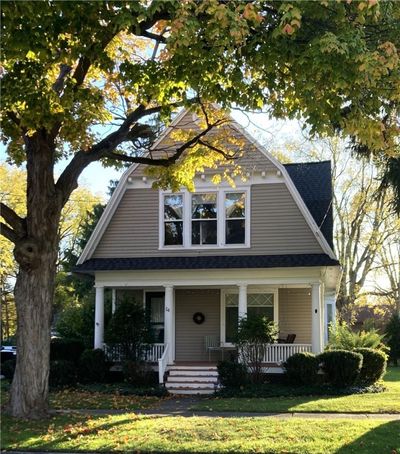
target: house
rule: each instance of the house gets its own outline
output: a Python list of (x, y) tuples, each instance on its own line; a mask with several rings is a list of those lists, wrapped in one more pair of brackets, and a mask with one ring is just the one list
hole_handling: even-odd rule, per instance
[[(279, 325), (281, 339), (295, 333), (294, 343), (277, 343), (266, 348), (265, 363), (275, 372), (281, 371), (281, 363), (294, 353), (304, 351), (321, 352), (326, 341), (328, 323), (335, 316), (335, 293), (341, 270), (332, 245), (332, 195), (330, 162), (282, 165), (249, 135), (242, 127), (232, 120), (228, 134), (235, 134), (244, 141), (246, 151), (238, 162), (247, 175), (246, 182), (237, 177), (235, 188), (225, 182), (215, 186), (210, 179), (218, 169), (205, 172), (195, 178), (196, 193), (190, 193), (185, 189), (175, 192), (152, 189), (152, 183), (143, 165), (133, 165), (124, 173), (107, 207), (78, 262), (76, 272), (94, 275), (96, 291), (95, 332), (94, 348), (104, 348), (104, 290), (111, 289), (114, 305), (121, 295), (129, 296), (143, 303), (151, 315), (151, 322), (158, 341), (147, 356), (158, 363), (161, 382), (167, 369), (171, 375), (201, 376), (206, 363), (229, 353), (239, 318), (248, 313), (264, 314)], [(154, 149), (171, 145), (171, 131), (181, 128), (196, 128), (196, 117), (189, 111), (183, 111), (154, 145)]]

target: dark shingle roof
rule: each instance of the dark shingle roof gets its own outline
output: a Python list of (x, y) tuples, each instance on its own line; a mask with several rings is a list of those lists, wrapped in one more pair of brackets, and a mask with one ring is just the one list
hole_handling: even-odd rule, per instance
[(332, 194), (331, 161), (321, 161), (323, 162), (285, 164), (284, 166), (306, 205), (329, 245), (333, 248), (333, 223)]
[(81, 273), (88, 273), (96, 271), (127, 270), (177, 269), (204, 269), (259, 268), (300, 267), (321, 266), (334, 266), (338, 265), (338, 261), (330, 258), (325, 254), (292, 254), (288, 255), (247, 255), (225, 256), (199, 256), (169, 257), (129, 258), (97, 258), (91, 259), (76, 267), (73, 271)]

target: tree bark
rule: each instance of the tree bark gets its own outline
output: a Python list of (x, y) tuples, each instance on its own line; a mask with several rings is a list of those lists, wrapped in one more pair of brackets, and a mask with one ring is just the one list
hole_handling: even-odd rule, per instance
[(15, 417), (33, 419), (46, 417), (48, 409), (48, 388), (50, 341), (50, 333), (55, 275), (55, 260), (54, 253), (43, 255), (40, 266), (31, 271), (26, 271), (21, 269), (17, 277), (15, 289), (15, 298), (17, 313), (17, 357), (16, 368), (12, 384), (9, 406), (10, 413)]
[(48, 408), (48, 389), (50, 342), (50, 332), (55, 281), (58, 246), (58, 227), (62, 206), (55, 187), (53, 175), (54, 159), (54, 144), (44, 132), (39, 132), (29, 139), (27, 146), (27, 208), (26, 231), (18, 237), (15, 245), (14, 254), (19, 266), (14, 292), (17, 315), (17, 357), (16, 368), (11, 388), (9, 411), (13, 417), (34, 419), (46, 416)]

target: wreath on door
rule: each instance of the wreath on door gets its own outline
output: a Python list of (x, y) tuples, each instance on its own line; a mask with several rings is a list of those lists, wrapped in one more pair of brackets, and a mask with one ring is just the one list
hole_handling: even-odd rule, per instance
[(193, 320), (195, 323), (200, 325), (201, 324), (205, 321), (205, 317), (203, 313), (199, 312), (195, 312), (193, 316)]

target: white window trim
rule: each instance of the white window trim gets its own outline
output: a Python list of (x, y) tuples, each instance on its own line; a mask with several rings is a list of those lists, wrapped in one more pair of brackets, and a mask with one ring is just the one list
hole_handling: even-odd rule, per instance
[[(169, 190), (159, 191), (159, 250), (195, 250), (204, 249), (208, 250), (223, 249), (247, 249), (251, 247), (251, 208), (251, 190), (250, 186), (237, 186), (236, 188), (215, 186), (200, 187), (199, 190), (193, 193), (185, 190), (175, 193)], [(192, 245), (191, 241), (192, 229), (192, 213), (191, 209), (192, 199), (192, 194), (202, 194), (205, 193), (217, 193), (217, 244), (213, 245)], [(226, 217), (225, 210), (225, 193), (245, 192), (245, 244), (225, 244)], [(164, 227), (164, 196), (169, 194), (183, 195), (183, 245), (164, 245), (164, 238), (165, 234)]]
[[(185, 210), (185, 193), (183, 192), (172, 193), (172, 191), (164, 192), (160, 193), (159, 202), (159, 249), (183, 249), (185, 242)], [(183, 235), (183, 245), (164, 245), (165, 239), (165, 230), (164, 225), (165, 221), (164, 206), (164, 200), (165, 196), (172, 195), (182, 195), (182, 200), (183, 204), (182, 211)]]
[[(232, 347), (234, 343), (227, 342), (225, 337), (226, 333), (226, 294), (238, 294), (240, 290), (233, 288), (231, 289), (221, 289), (220, 296), (220, 338), (222, 346)], [(269, 293), (274, 295), (274, 306), (273, 304), (274, 323), (277, 324), (279, 323), (279, 301), (278, 297), (279, 293), (278, 288), (264, 287), (259, 287), (254, 289), (247, 288), (247, 295), (251, 294), (262, 293)]]
[[(203, 249), (214, 248), (219, 247), (220, 217), (221, 204), (220, 203), (220, 191), (216, 187), (212, 188), (209, 188), (193, 193), (188, 192), (189, 196), (188, 201), (188, 205), (189, 209), (187, 210), (189, 213), (188, 217), (189, 223), (186, 227), (186, 230), (188, 230), (188, 241), (186, 244), (191, 248), (199, 249)], [(216, 194), (216, 204), (217, 218), (215, 219), (217, 222), (217, 243), (215, 244), (201, 245), (203, 244), (192, 244), (192, 224), (193, 220), (192, 215), (192, 205), (193, 195), (208, 194), (212, 194), (212, 193)], [(200, 218), (197, 222), (201, 221)]]

